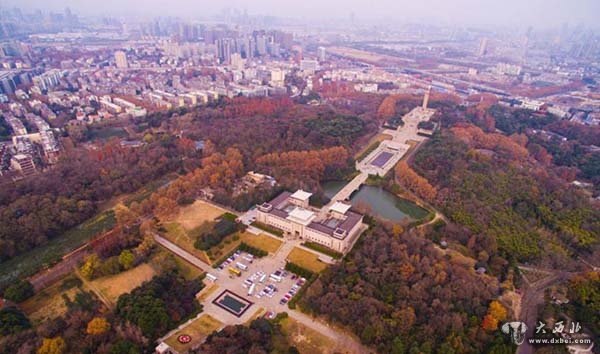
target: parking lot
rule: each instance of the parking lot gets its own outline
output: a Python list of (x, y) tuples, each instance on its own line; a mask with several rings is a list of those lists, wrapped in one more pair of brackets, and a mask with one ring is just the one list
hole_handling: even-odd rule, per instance
[[(170, 249), (186, 259), (191, 259), (193, 264), (199, 264), (199, 268), (204, 270), (208, 273), (204, 281), (207, 285), (198, 296), (203, 306), (202, 317), (207, 318), (214, 318), (219, 325), (215, 330), (222, 328), (229, 325), (246, 324), (258, 316), (274, 317), (277, 313), (286, 312), (296, 321), (328, 337), (337, 342), (344, 343), (345, 347), (344, 353), (364, 353), (369, 352), (355, 338), (330, 327), (329, 324), (321, 322), (298, 311), (289, 309), (287, 305), (290, 299), (301, 289), (302, 280), (284, 271), (286, 259), (293, 249), (300, 246), (301, 241), (297, 239), (286, 239), (274, 253), (262, 258), (253, 258), (251, 263), (249, 254), (241, 252), (220, 269), (213, 269), (201, 264), (200, 260), (173, 245), (169, 245)], [(185, 330), (191, 323), (186, 323), (175, 329), (160, 340), (161, 342), (178, 332), (184, 332), (193, 336), (199, 334), (192, 329), (189, 333)], [(253, 284), (255, 289), (248, 294)], [(240, 276), (235, 275), (236, 271), (240, 271)], [(231, 272), (230, 267), (238, 270)], [(166, 245), (170, 242), (162, 240)]]
[[(248, 320), (261, 308), (268, 313), (275, 313), (289, 311), (287, 304), (300, 289), (306, 280), (284, 270), (287, 255), (299, 242), (290, 240), (283, 244), (281, 248), (274, 254), (261, 258), (257, 258), (248, 253), (239, 251), (215, 269), (211, 270), (205, 281), (219, 284), (219, 290), (209, 296), (204, 303), (204, 311), (217, 318), (226, 324), (232, 324), (243, 323)], [(242, 316), (237, 317), (212, 303), (222, 290), (228, 290), (244, 298), (253, 304)]]

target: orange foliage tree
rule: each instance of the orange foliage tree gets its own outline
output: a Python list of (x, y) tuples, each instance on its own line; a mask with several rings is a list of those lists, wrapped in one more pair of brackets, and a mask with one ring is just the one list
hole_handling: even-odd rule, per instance
[(415, 172), (405, 161), (402, 161), (397, 164), (395, 168), (395, 172), (398, 183), (405, 187), (422, 198), (429, 201), (433, 200), (436, 196), (437, 192), (434, 186), (431, 185), (426, 179)]
[(513, 139), (504, 135), (495, 133), (486, 133), (476, 126), (469, 124), (461, 124), (451, 128), (451, 131), (456, 137), (464, 142), (471, 148), (488, 149), (507, 156), (514, 160), (523, 161), (528, 157), (528, 150), (514, 140), (522, 140), (522, 138), (517, 138)]

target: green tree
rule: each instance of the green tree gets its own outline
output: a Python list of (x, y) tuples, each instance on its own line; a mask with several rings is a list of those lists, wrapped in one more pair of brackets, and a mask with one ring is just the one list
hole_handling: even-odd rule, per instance
[(101, 264), (101, 262), (97, 254), (92, 254), (88, 256), (87, 256), (84, 263), (80, 269), (82, 276), (88, 279), (92, 279), (95, 276), (97, 271)]
[(25, 315), (18, 309), (14, 307), (10, 306), (0, 310), (0, 336), (4, 336), (16, 333), (26, 329), (31, 328), (31, 324)]
[(120, 340), (111, 346), (108, 352), (110, 354), (140, 354), (141, 352), (140, 348), (134, 343), (130, 341), (126, 340)]
[(367, 325), (362, 332), (360, 337), (362, 342), (368, 344), (372, 343), (375, 338), (375, 331), (372, 325)]
[(120, 253), (119, 258), (119, 262), (121, 265), (125, 270), (129, 269), (133, 266), (135, 259), (135, 257), (133, 253), (129, 250), (124, 250)]
[(7, 288), (4, 293), (4, 298), (18, 303), (23, 301), (30, 297), (34, 295), (34, 290), (32, 285), (29, 281), (25, 280), (18, 280), (13, 284), (8, 287)]
[(399, 337), (395, 337), (392, 343), (392, 349), (391, 353), (394, 354), (403, 354), (405, 351), (405, 346), (401, 338)]

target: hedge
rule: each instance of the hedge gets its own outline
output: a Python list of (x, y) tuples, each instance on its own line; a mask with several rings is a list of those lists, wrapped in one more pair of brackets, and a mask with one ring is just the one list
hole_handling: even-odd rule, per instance
[(333, 258), (334, 259), (341, 259), (343, 256), (343, 254), (320, 244), (313, 242), (308, 241), (301, 244), (306, 247), (327, 255)]
[(318, 278), (318, 274), (312, 272), (296, 264), (287, 261), (285, 268), (287, 270), (298, 275), (307, 279), (306, 283), (302, 286), (296, 294), (288, 303), (288, 307), (295, 310), (297, 301), (299, 301), (310, 285)]
[(225, 212), (221, 217), (222, 218), (230, 221), (235, 222), (237, 218), (237, 215), (234, 214), (229, 212)]
[(268, 255), (268, 252), (258, 248), (249, 245), (243, 242), (242, 242), (238, 248), (236, 248), (240, 250), (251, 254), (255, 256), (256, 257), (260, 258), (264, 257)]
[(256, 227), (262, 230), (273, 234), (280, 237), (283, 237), (283, 231), (279, 229), (273, 227), (257, 221), (254, 221), (251, 225)]

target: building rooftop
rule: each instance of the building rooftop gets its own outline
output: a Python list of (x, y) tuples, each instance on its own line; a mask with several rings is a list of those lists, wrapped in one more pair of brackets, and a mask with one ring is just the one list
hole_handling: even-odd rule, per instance
[(312, 195), (313, 194), (302, 190), (298, 190), (291, 195), (291, 198), (304, 201), (308, 200)]
[(351, 207), (350, 205), (337, 201), (329, 208), (330, 211), (334, 211), (341, 214), (345, 214)]
[(294, 197), (294, 195), (299, 195), (299, 198), (309, 198), (311, 193), (300, 191), (293, 194), (289, 192), (283, 192), (272, 200), (259, 206), (262, 211), (278, 217), (283, 218), (336, 238), (340, 239), (344, 239), (355, 226), (361, 221), (362, 215), (350, 210), (351, 205), (341, 202), (336, 202), (328, 209), (344, 216), (332, 216), (325, 218), (319, 217), (316, 211), (300, 207), (290, 202), (289, 199)]
[(315, 215), (315, 213), (309, 210), (298, 207), (296, 207), (288, 214), (288, 218), (294, 221), (302, 224), (307, 225), (314, 219)]
[(285, 203), (292, 194), (290, 192), (284, 191), (276, 197), (269, 202), (269, 204), (273, 206), (273, 208), (278, 209), (280, 209), (286, 206), (281, 204)]

